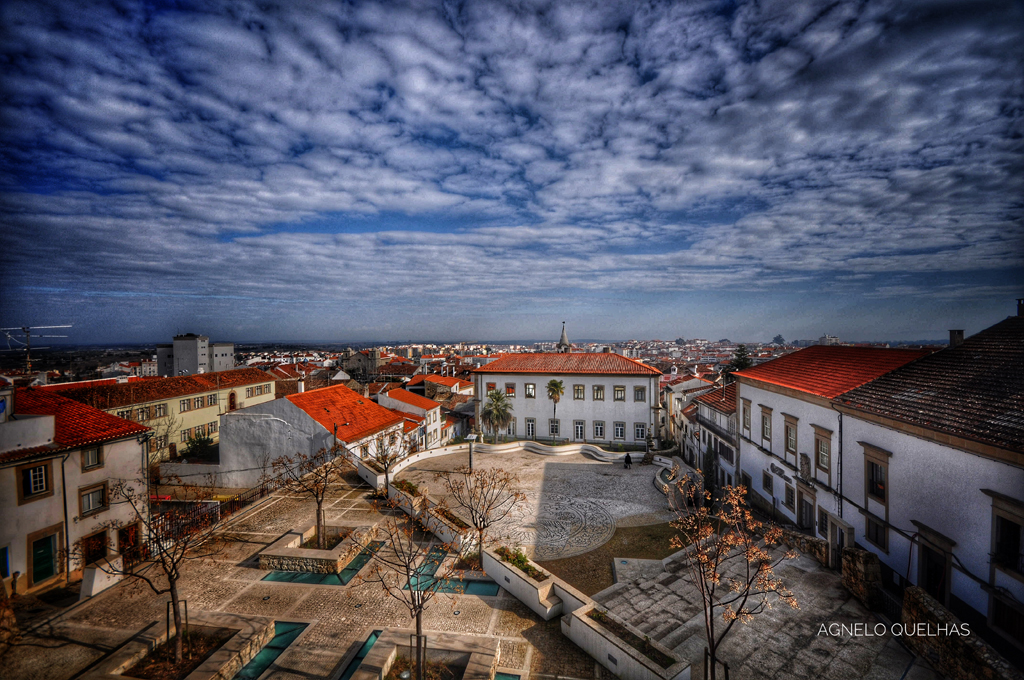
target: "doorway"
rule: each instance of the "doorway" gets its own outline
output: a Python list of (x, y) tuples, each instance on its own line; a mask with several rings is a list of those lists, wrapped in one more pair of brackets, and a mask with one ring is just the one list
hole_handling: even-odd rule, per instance
[(32, 585), (42, 582), (56, 574), (56, 534), (51, 534), (32, 542)]
[(944, 605), (948, 605), (946, 593), (948, 589), (946, 555), (922, 543), (920, 549), (919, 585), (930, 595)]
[(231, 392), (229, 395), (229, 399), (228, 410), (231, 411), (235, 410), (237, 407), (237, 398), (235, 392)]

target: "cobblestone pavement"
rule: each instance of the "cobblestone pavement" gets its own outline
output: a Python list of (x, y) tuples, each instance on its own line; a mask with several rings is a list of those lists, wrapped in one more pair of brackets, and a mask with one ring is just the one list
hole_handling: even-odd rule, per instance
[[(414, 624), (403, 605), (375, 587), (312, 585), (261, 581), (268, 572), (258, 568), (257, 554), (287, 530), (312, 521), (315, 503), (299, 496), (278, 493), (228, 520), (224, 529), (225, 547), (212, 558), (188, 563), (179, 582), (181, 595), (188, 601), (190, 613), (200, 610), (271, 616), (277, 620), (305, 622), (311, 624), (273, 666), (269, 679), (337, 678), (371, 631), (385, 627), (409, 627)], [(168, 595), (157, 596), (141, 584), (124, 582), (97, 596), (68, 609), (48, 624), (26, 634), (0, 658), (0, 680), (66, 680), (117, 648), (152, 622), (163, 628)], [(437, 595), (424, 615), (424, 629), (498, 637), (502, 652), (500, 667), (529, 679), (532, 675), (587, 679), (601, 677), (593, 660), (560, 634), (559, 620), (544, 622), (503, 590), (495, 597)], [(329, 522), (365, 524), (367, 516), (379, 520), (368, 498), (369, 488), (340, 485), (332, 489), (325, 506)]]
[[(544, 561), (570, 557), (591, 551), (611, 539), (617, 527), (656, 524), (672, 520), (676, 516), (668, 509), (665, 497), (652, 484), (655, 468), (639, 466), (626, 470), (620, 465), (595, 461), (583, 455), (546, 456), (524, 452), (474, 455), (474, 465), (483, 468), (499, 467), (516, 473), (528, 499), (504, 521), (489, 529), (489, 536), (519, 545), (536, 560)], [(397, 476), (428, 488), (433, 496), (443, 495), (442, 483), (434, 478), (437, 472), (468, 464), (468, 454), (453, 454), (424, 460), (401, 471)]]

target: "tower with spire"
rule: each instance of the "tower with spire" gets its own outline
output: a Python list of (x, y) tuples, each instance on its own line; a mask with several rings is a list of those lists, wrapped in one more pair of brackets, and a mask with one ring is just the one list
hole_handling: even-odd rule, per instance
[(571, 345), (568, 339), (565, 328), (565, 321), (563, 321), (563, 325), (560, 339), (557, 345), (557, 352), (562, 353), (571, 353)]

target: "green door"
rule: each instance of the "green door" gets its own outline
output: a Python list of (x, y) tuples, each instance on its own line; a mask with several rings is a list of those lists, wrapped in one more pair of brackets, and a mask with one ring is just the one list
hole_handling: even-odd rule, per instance
[(32, 577), (33, 585), (53, 576), (56, 572), (55, 554), (56, 550), (56, 534), (55, 533), (33, 542), (32, 549), (33, 564)]

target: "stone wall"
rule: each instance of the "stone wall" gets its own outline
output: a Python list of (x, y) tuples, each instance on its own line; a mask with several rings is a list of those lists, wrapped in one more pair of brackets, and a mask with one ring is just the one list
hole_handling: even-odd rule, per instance
[(852, 548), (844, 548), (842, 556), (842, 583), (860, 602), (870, 609), (877, 609), (879, 605), (881, 578), (879, 561), (877, 555), (869, 551)]
[[(1017, 670), (972, 631), (967, 635), (949, 635), (905, 634), (900, 638), (912, 651), (928, 660), (936, 669), (953, 680), (1024, 680), (1024, 674)], [(930, 625), (934, 633), (942, 625), (946, 631), (955, 626), (963, 631), (964, 625), (944, 607), (922, 589), (916, 586), (907, 588), (904, 594), (902, 616), (904, 629), (916, 630), (918, 624)]]
[(782, 529), (782, 541), (787, 547), (794, 548), (817, 559), (824, 566), (829, 568), (829, 549), (828, 544), (825, 540), (790, 530)]

